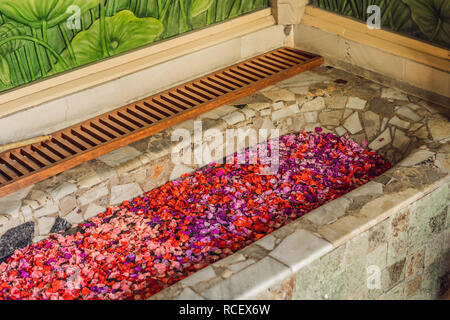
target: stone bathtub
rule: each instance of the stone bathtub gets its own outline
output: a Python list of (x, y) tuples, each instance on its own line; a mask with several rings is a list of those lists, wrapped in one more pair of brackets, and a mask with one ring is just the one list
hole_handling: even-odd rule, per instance
[(47, 180), (0, 199), (0, 261), (17, 249), (46, 238), (51, 234), (92, 218), (109, 206), (115, 205), (193, 171), (198, 167), (172, 164), (171, 152), (176, 143), (171, 141), (172, 131), (183, 128), (194, 133), (194, 121), (201, 119), (203, 130), (215, 128), (223, 132), (231, 128), (278, 129), (280, 135), (303, 130), (312, 131), (317, 126), (341, 136), (347, 134), (359, 144), (366, 140), (369, 146), (387, 158), (395, 166), (371, 182), (311, 212), (240, 251), (201, 270), (155, 295), (151, 299), (376, 299), (433, 298), (448, 288), (450, 275), (449, 180), (450, 126), (444, 109), (395, 90), (330, 67), (321, 67), (292, 78), (228, 106), (224, 106), (158, 134), (106, 155)]

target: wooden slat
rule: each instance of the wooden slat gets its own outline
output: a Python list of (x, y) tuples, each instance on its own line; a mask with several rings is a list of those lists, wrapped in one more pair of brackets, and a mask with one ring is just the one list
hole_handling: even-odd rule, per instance
[(44, 142), (43, 145), (45, 147), (53, 153), (63, 158), (67, 158), (73, 155), (71, 153), (62, 147), (57, 144), (56, 142), (51, 142), (51, 141), (49, 142)]
[(85, 143), (87, 148), (98, 145), (98, 143), (96, 139), (95, 139), (85, 132), (84, 132), (79, 128), (74, 128), (70, 131), (73, 136), (77, 138), (81, 141)]
[(222, 88), (225, 87), (228, 89), (233, 91), (242, 87), (243, 86), (237, 86), (239, 85), (228, 82), (216, 77), (217, 76), (212, 76), (208, 78), (210, 81), (214, 83), (218, 86)]
[(5, 156), (0, 159), (0, 163), (4, 164), (6, 168), (7, 167), (12, 171), (13, 171), (19, 176), (21, 176), (27, 173), (27, 170), (18, 164), (11, 160), (8, 156)]
[(267, 56), (271, 57), (276, 58), (282, 61), (286, 61), (287, 62), (292, 63), (292, 65), (294, 65), (298, 63), (301, 63), (301, 60), (299, 59), (295, 59), (287, 56), (283, 56), (277, 53), (272, 53)]
[(230, 72), (236, 73), (245, 76), (246, 78), (253, 79), (258, 79), (258, 77), (262, 79), (268, 78), (267, 77), (267, 71), (263, 70), (259, 67), (255, 65), (247, 64), (242, 65), (236, 68), (230, 68)]
[(117, 124), (106, 117), (104, 118), (98, 119), (99, 122), (104, 125), (111, 129), (113, 131), (120, 135), (125, 135), (132, 132), (127, 128), (120, 126), (117, 125)]
[(62, 138), (70, 143), (70, 144), (75, 146), (79, 148), (84, 151), (85, 150), (89, 149), (91, 146), (92, 145), (83, 140), (76, 135), (71, 132), (70, 133), (64, 133), (62, 136)]
[(127, 121), (132, 123), (140, 128), (146, 126), (147, 123), (144, 121), (133, 115), (128, 112), (118, 112), (117, 115), (123, 119), (127, 120)]
[(49, 151), (41, 146), (42, 145), (39, 145), (35, 146), (35, 151), (39, 154), (44, 158), (46, 159), (51, 163), (57, 162), (60, 158)]
[(187, 85), (183, 87), (187, 89), (185, 90), (191, 91), (189, 92), (194, 92), (198, 94), (202, 95), (206, 97), (208, 97), (209, 100), (214, 99), (216, 96), (213, 94), (205, 90), (203, 90), (200, 88), (192, 86), (187, 86)]
[(152, 106), (153, 106), (159, 110), (160, 110), (164, 113), (158, 112), (161, 114), (166, 117), (179, 113), (182, 109), (177, 107), (174, 105), (161, 98), (162, 99), (156, 99), (156, 98), (152, 100), (153, 104)]
[(295, 65), (297, 63), (292, 61), (275, 56), (277, 55), (272, 54), (268, 54), (264, 57), (272, 61), (277, 61), (275, 62), (285, 65), (283, 66), (291, 67)]
[(119, 112), (116, 112), (108, 116), (108, 120), (112, 121), (111, 122), (115, 123), (116, 126), (119, 125), (121, 129), (126, 129), (130, 132), (136, 131), (136, 130), (140, 127), (116, 114)]
[(255, 65), (259, 66), (262, 69), (264, 69), (272, 73), (273, 74), (277, 73), (283, 70), (283, 68), (274, 66), (263, 61), (264, 60), (259, 59), (256, 61), (251, 62)]
[(178, 92), (179, 93), (192, 99), (192, 98), (196, 100), (198, 104), (199, 103), (203, 103), (209, 100), (201, 96), (189, 91), (183, 87), (179, 89)]
[(295, 59), (299, 59), (301, 61), (305, 61), (308, 59), (299, 54), (295, 54), (290, 51), (282, 49), (278, 52), (278, 54), (290, 57)]
[(217, 92), (221, 92), (221, 95), (228, 93), (233, 91), (233, 90), (226, 88), (218, 86), (216, 83), (209, 81), (211, 80), (206, 79), (202, 79), (201, 82), (201, 84), (205, 85), (207, 87), (217, 91)]
[(7, 175), (9, 178), (13, 180), (17, 178), (21, 178), (19, 177), (21, 176), (14, 171), (10, 169), (10, 168), (0, 161), (0, 171)]
[(186, 106), (180, 103), (179, 103), (173, 99), (170, 98), (172, 97), (165, 95), (161, 95), (160, 97), (161, 103), (168, 106), (174, 110), (178, 112), (182, 112), (189, 108)]
[(87, 133), (101, 143), (109, 141), (111, 138), (99, 130), (94, 127), (90, 126), (80, 126), (80, 130)]
[(272, 69), (268, 69), (264, 67), (261, 66), (261, 64), (258, 64), (254, 61), (250, 61), (245, 64), (245, 67), (247, 67), (251, 69), (254, 69), (264, 76), (266, 78), (269, 76), (276, 74), (278, 72), (273, 71)]
[(142, 139), (187, 120), (258, 91), (323, 63), (323, 58), (299, 51), (295, 49), (281, 48), (256, 57), (139, 101), (54, 133), (50, 141), (30, 145), (0, 154), (0, 197), (45, 179), (112, 151)]
[(33, 171), (36, 171), (40, 169), (41, 167), (37, 164), (32, 161), (26, 157), (20, 154), (16, 151), (15, 150), (10, 153), (10, 157), (19, 162)]
[(156, 115), (162, 118), (164, 118), (175, 114), (174, 112), (167, 109), (157, 103), (157, 100), (152, 99), (145, 103), (146, 107), (152, 111), (156, 113)]
[(73, 153), (82, 152), (83, 150), (69, 143), (61, 137), (57, 135), (55, 135), (52, 137), (52, 141), (62, 149), (66, 150), (67, 152), (71, 154)]
[(36, 161), (40, 163), (43, 167), (47, 167), (52, 165), (52, 162), (43, 157), (37, 152), (34, 149), (33, 151), (34, 145), (33, 147), (27, 148), (21, 150), (21, 153), (27, 156), (27, 157), (31, 159), (36, 159), (32, 161)]
[(5, 175), (0, 171), (0, 184), (5, 184), (9, 182), (10, 180), (5, 177), (7, 176), (3, 176)]
[(173, 92), (173, 96), (175, 96), (183, 100), (181, 101), (185, 101), (189, 104), (193, 104), (194, 106), (199, 104), (199, 102), (182, 93), (184, 91), (177, 89), (176, 92)]
[(251, 82), (252, 81), (238, 74), (234, 74), (226, 72), (224, 72), (221, 74), (216, 76), (218, 77), (226, 79), (233, 82), (238, 83), (242, 86), (245, 86), (250, 84)]
[(173, 104), (176, 104), (180, 106), (180, 108), (185, 109), (182, 111), (192, 108), (192, 105), (187, 103), (188, 102), (179, 99), (174, 96), (167, 94), (168, 95), (163, 95), (161, 96), (164, 101), (169, 101)]
[(151, 124), (157, 121), (157, 120), (143, 112), (135, 106), (133, 106), (128, 109), (127, 108), (128, 113), (129, 113), (137, 117), (148, 124)]
[(300, 56), (301, 58), (306, 59), (304, 60), (310, 59), (314, 57), (314, 55), (305, 51), (300, 50), (298, 49), (294, 49), (286, 47), (287, 48), (283, 48), (283, 51), (288, 52), (289, 52), (294, 55)]
[(199, 81), (195, 82), (191, 84), (196, 88), (209, 92), (210, 92), (215, 95), (217, 96), (215, 97), (220, 97), (223, 93), (219, 91), (214, 89), (215, 88), (210, 88), (210, 87), (205, 85)]
[(150, 109), (142, 103), (136, 103), (135, 108), (136, 106), (136, 110), (140, 111), (155, 122), (155, 123), (161, 120), (161, 118)]
[(266, 56), (265, 58), (261, 58), (257, 61), (261, 61), (275, 67), (279, 68), (283, 70), (289, 68), (290, 66), (268, 58)]

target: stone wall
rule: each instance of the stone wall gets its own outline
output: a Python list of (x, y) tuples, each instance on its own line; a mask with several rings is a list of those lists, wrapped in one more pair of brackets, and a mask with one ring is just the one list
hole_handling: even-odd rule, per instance
[[(283, 295), (295, 299), (435, 299), (450, 289), (450, 214), (448, 185), (440, 188), (406, 208), (399, 211), (390, 217), (302, 269), (282, 286), (268, 291), (266, 297), (279, 298)], [(374, 274), (368, 266), (374, 266), (380, 270), (380, 285), (377, 289), (375, 283), (370, 280)]]

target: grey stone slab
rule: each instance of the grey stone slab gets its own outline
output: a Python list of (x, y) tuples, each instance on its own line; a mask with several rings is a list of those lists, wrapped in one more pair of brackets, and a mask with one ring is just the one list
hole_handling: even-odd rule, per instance
[(282, 281), (292, 274), (289, 268), (270, 257), (266, 257), (253, 265), (233, 275), (229, 278), (200, 293), (207, 299), (222, 300), (240, 300), (255, 296), (259, 293)]
[(302, 95), (306, 95), (309, 91), (309, 86), (297, 86), (295, 87), (289, 87), (289, 90), (294, 93), (297, 94)]
[(371, 111), (366, 111), (363, 116), (364, 128), (367, 134), (369, 141), (373, 141), (371, 140), (376, 136), (380, 129), (380, 116), (377, 114)]
[(109, 194), (108, 188), (105, 186), (101, 186), (89, 190), (82, 194), (78, 199), (81, 205), (83, 206), (91, 203), (98, 199), (99, 199)]
[(367, 103), (367, 101), (358, 97), (349, 97), (346, 107), (350, 109), (359, 110), (363, 110), (365, 107)]
[(320, 123), (325, 126), (338, 126), (342, 117), (343, 113), (341, 110), (336, 110), (334, 111), (322, 112), (319, 116)]
[(256, 244), (257, 244), (269, 251), (274, 249), (276, 242), (276, 238), (271, 235), (268, 235), (264, 237), (256, 242)]
[(38, 219), (38, 226), (39, 234), (41, 235), (45, 235), (49, 234), (56, 220), (56, 218), (54, 217), (42, 217)]
[(19, 200), (5, 200), (0, 202), (0, 214), (6, 215), (9, 216), (14, 219), (17, 219), (18, 217), (21, 205), (21, 201)]
[(70, 194), (75, 193), (73, 192), (77, 191), (77, 185), (66, 182), (63, 182), (63, 183), (48, 192), (52, 197), (53, 199), (58, 201), (59, 200)]
[(169, 180), (174, 180), (179, 178), (184, 174), (188, 174), (193, 172), (194, 170), (194, 169), (181, 164), (175, 166), (171, 173)]
[(111, 190), (111, 197), (110, 204), (112, 205), (120, 203), (123, 201), (127, 200), (131, 200), (135, 197), (143, 193), (142, 189), (140, 188), (138, 184), (134, 183), (130, 183), (132, 184), (121, 185), (112, 187)]
[(205, 299), (191, 289), (189, 288), (185, 288), (175, 300), (205, 300)]
[(228, 267), (228, 266), (238, 262), (244, 261), (247, 258), (241, 253), (236, 253), (218, 261), (213, 265), (216, 267)]
[(407, 95), (403, 93), (396, 89), (392, 88), (383, 88), (382, 91), (381, 97), (387, 99), (397, 100), (408, 101)]
[(396, 130), (393, 142), (393, 146), (403, 152), (404, 151), (405, 151), (408, 146), (410, 142), (410, 138), (408, 138), (404, 132), (400, 130)]
[(346, 197), (352, 198), (362, 196), (375, 196), (383, 193), (383, 185), (380, 183), (373, 181), (371, 181), (354, 190), (347, 194), (346, 193)]
[(387, 263), (387, 259), (388, 245), (387, 243), (384, 243), (380, 245), (375, 249), (367, 254), (366, 265), (369, 266), (373, 265), (377, 266), (382, 269), (386, 267)]
[(391, 143), (392, 141), (392, 139), (389, 128), (387, 128), (384, 132), (379, 135), (376, 139), (369, 144), (369, 148), (374, 150), (378, 150)]
[(439, 141), (444, 139), (448, 139), (450, 136), (450, 122), (447, 120), (440, 118), (429, 119), (428, 125), (429, 126), (431, 135), (435, 141)]
[(280, 88), (272, 88), (272, 89), (262, 92), (263, 95), (269, 99), (275, 102), (278, 101), (295, 101), (295, 94), (292, 92), (288, 90)]
[(297, 104), (294, 104), (287, 107), (273, 112), (272, 115), (272, 121), (276, 121), (281, 119), (284, 118), (291, 116), (300, 112), (299, 108)]
[(106, 211), (106, 208), (100, 206), (95, 204), (90, 204), (86, 210), (83, 216), (85, 220), (88, 220), (96, 216), (101, 213)]
[(0, 198), (0, 209), (2, 206), (2, 202), (5, 201), (11, 201), (9, 200), (19, 201), (25, 198), (30, 192), (34, 185), (32, 185), (15, 192), (8, 195), (4, 196)]
[(355, 134), (363, 130), (359, 116), (357, 112), (354, 112), (353, 114), (348, 117), (345, 121), (343, 125), (351, 134)]
[(52, 206), (46, 206), (40, 209), (35, 211), (34, 214), (35, 217), (38, 218), (46, 216), (52, 215), (58, 212), (59, 210), (58, 206), (54, 205), (50, 205)]
[(209, 266), (205, 268), (194, 273), (181, 281), (182, 285), (186, 287), (189, 286), (194, 286), (199, 283), (205, 281), (207, 281), (216, 277), (217, 277), (216, 274), (211, 266)]
[(69, 223), (75, 224), (78, 224), (83, 222), (83, 217), (81, 213), (81, 210), (75, 209), (67, 215), (66, 214), (65, 218)]
[(245, 121), (245, 115), (242, 113), (238, 111), (236, 111), (223, 117), (223, 119), (229, 126), (235, 125), (241, 122)]
[(306, 265), (319, 258), (328, 252), (332, 250), (333, 247), (331, 243), (316, 236), (306, 230), (297, 230), (282, 241), (269, 255), (273, 257), (289, 266), (294, 272), (296, 272)]
[(276, 85), (282, 88), (286, 88), (304, 86), (308, 86), (308, 87), (314, 84), (322, 82), (331, 79), (327, 76), (321, 75), (311, 71), (307, 71), (300, 74), (283, 81)]
[(330, 223), (334, 221), (345, 214), (351, 202), (349, 199), (342, 197), (334, 200), (310, 212), (305, 216), (307, 220), (311, 221), (318, 226), (321, 226)]
[(234, 273), (236, 273), (245, 268), (255, 263), (256, 261), (252, 259), (247, 259), (247, 260), (237, 263), (233, 264), (229, 266), (228, 265), (228, 269), (232, 271)]
[(305, 121), (308, 123), (316, 123), (318, 118), (318, 114), (317, 111), (313, 111), (311, 112), (306, 112), (304, 115)]
[(347, 130), (344, 127), (340, 126), (335, 128), (336, 133), (340, 136), (343, 136), (346, 132), (347, 134)]
[(322, 97), (318, 97), (314, 99), (304, 103), (303, 104), (300, 111), (305, 112), (317, 111), (320, 110), (325, 109), (325, 101)]
[(399, 115), (412, 121), (416, 122), (422, 120), (420, 119), (422, 118), (409, 108), (405, 106), (402, 106), (395, 112)]
[(413, 166), (418, 164), (428, 159), (434, 155), (434, 153), (430, 151), (426, 150), (418, 150), (409, 156), (399, 163), (400, 166)]
[(410, 123), (408, 121), (402, 120), (396, 116), (395, 116), (389, 120), (389, 124), (391, 124), (395, 126), (399, 127), (403, 129), (408, 129), (410, 127)]

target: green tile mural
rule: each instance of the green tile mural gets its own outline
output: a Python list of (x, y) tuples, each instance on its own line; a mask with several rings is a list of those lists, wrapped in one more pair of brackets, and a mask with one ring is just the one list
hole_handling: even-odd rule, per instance
[(0, 92), (11, 89), (81, 66), (190, 31), (261, 9), (269, 6), (268, 0), (0, 0)]
[(372, 5), (379, 6), (381, 14), (381, 23), (382, 27), (440, 45), (450, 49), (450, 0), (312, 0), (311, 3), (316, 6), (322, 8), (344, 15), (353, 17), (366, 22), (371, 13), (367, 13), (367, 8)]

